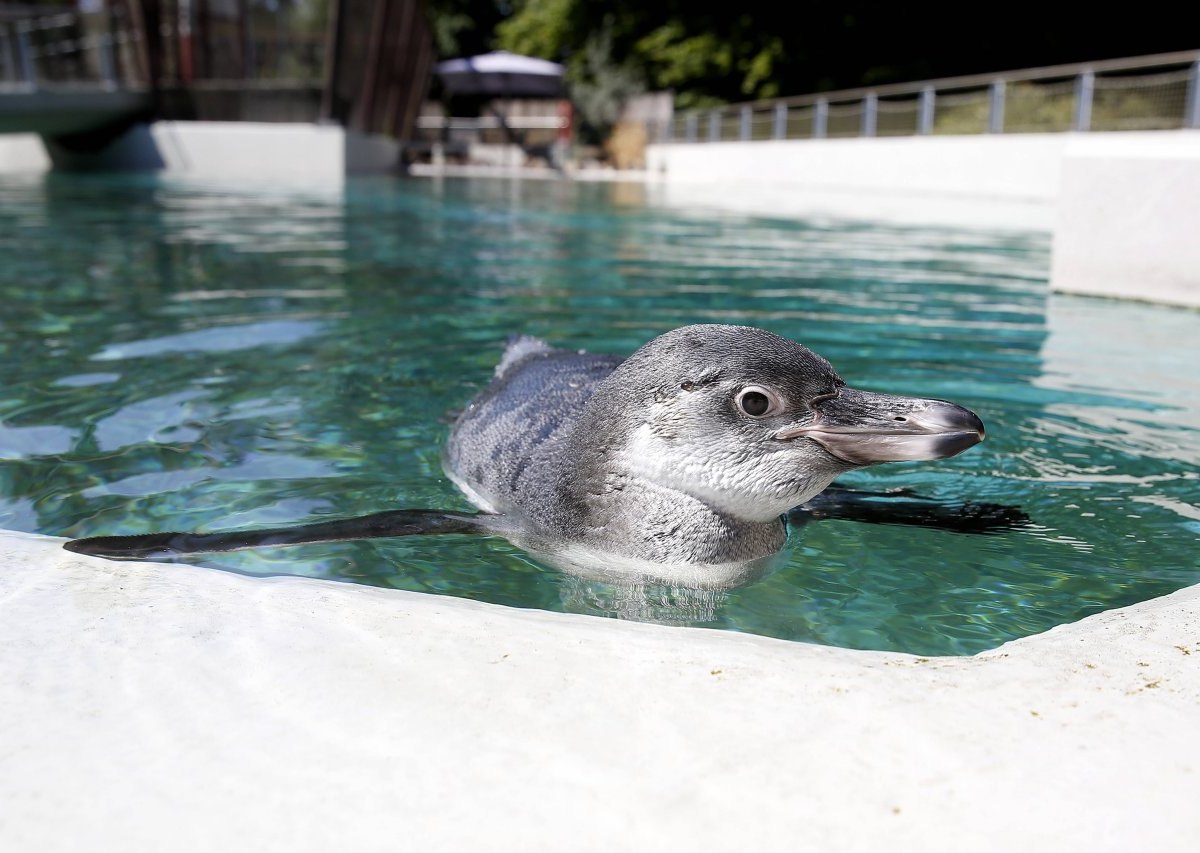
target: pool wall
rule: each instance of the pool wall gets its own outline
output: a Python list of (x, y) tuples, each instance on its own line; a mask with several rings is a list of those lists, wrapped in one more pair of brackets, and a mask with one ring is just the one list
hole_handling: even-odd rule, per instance
[(443, 597), (300, 578), (252, 578), (179, 564), (117, 563), (66, 553), (55, 538), (0, 533), (0, 729), (3, 733), (0, 846), (8, 850), (150, 849), (381, 850), (412, 846), (424, 850), (654, 849), (859, 850), (1193, 850), (1200, 823), (1194, 801), (1200, 757), (1200, 587), (1093, 617), (968, 658), (933, 658), (829, 648), (710, 630), (666, 627), (502, 607)]
[(1200, 308), (1200, 132), (1141, 134), (1128, 140), (1121, 134), (1091, 134), (1074, 136), (1065, 147), (1052, 255), (1051, 284), (1059, 291), (1118, 297), (1133, 297)]
[(1200, 130), (1154, 132), (1027, 134), (944, 137), (863, 138), (655, 145), (648, 150), (648, 171), (694, 198), (701, 192), (730, 197), (731, 203), (769, 213), (769, 206), (754, 200), (762, 191), (783, 215), (800, 215), (807, 209), (852, 216), (872, 217), (987, 226), (1049, 228), (1054, 233), (1051, 287), (1057, 291), (1131, 298), (1200, 307), (1200, 242), (1195, 238), (1200, 222)]
[(867, 191), (873, 193), (914, 193), (1052, 201), (1057, 196), (1063, 156), (1070, 134), (970, 135), (966, 136), (830, 139), (652, 145), (647, 150), (647, 171), (673, 182), (704, 183), (719, 181), (778, 184), (795, 187)]

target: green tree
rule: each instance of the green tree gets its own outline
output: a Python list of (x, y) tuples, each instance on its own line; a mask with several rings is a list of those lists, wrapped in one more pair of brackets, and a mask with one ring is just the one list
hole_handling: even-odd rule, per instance
[(572, 79), (584, 73), (574, 59), (598, 33), (607, 33), (610, 66), (636, 74), (646, 89), (674, 88), (680, 107), (938, 77), (1189, 49), (1194, 47), (1194, 29), (1187, 26), (1184, 13), (1131, 15), (1099, 12), (1082, 18), (1076, 5), (1010, 0), (984, 23), (965, 15), (962, 3), (937, 0), (916, 4), (865, 0), (736, 0), (513, 0), (511, 12), (496, 29), (496, 44), (512, 51), (566, 62)]
[(759, 30), (752, 15), (729, 16), (724, 5), (669, 1), (649, 7), (624, 0), (593, 2), (589, 0), (517, 0), (513, 15), (497, 27), (497, 44), (510, 51), (566, 62), (569, 82), (606, 90), (676, 89), (679, 105), (684, 107), (740, 98), (770, 97), (779, 91), (774, 75), (783, 53), (783, 41), (771, 30)]
[(495, 49), (495, 32), (498, 24), (512, 14), (512, 5), (504, 0), (426, 0), (429, 19), (438, 56), (443, 59), (470, 56), (487, 52)]

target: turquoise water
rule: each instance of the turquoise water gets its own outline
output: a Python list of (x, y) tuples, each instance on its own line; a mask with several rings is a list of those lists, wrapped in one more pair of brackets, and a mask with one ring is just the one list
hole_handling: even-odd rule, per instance
[(952, 399), (978, 411), (990, 429), (985, 444), (944, 463), (884, 465), (842, 480), (862, 489), (906, 488), (946, 502), (987, 501), (1022, 507), (1031, 523), (984, 537), (918, 527), (824, 520), (794, 531), (782, 565), (762, 580), (698, 603), (684, 591), (607, 588), (544, 568), (504, 540), (463, 537), (376, 540), (210, 556), (193, 562), (254, 574), (324, 577), (545, 609), (631, 615), (852, 647), (896, 649), (923, 654), (966, 653), (1200, 581), (1196, 557), (1200, 531), (1200, 311), (1047, 295), (1047, 235), (759, 218), (658, 204), (638, 186), (491, 182), (362, 182), (337, 196), (231, 192), (140, 177), (0, 178), (0, 350), (5, 386), (0, 399), (0, 527), (70, 536), (279, 525), (402, 507), (469, 508), (439, 469), (448, 416), (486, 382), (505, 337), (523, 331), (567, 346), (626, 353), (664, 329), (709, 320), (759, 325), (805, 343), (830, 359), (850, 384), (873, 390)]

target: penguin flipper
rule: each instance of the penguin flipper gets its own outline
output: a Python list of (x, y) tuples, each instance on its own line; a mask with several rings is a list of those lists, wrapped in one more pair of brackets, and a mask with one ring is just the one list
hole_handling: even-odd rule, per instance
[(187, 554), (221, 552), (268, 546), (286, 546), (311, 543), (418, 535), (431, 535), (451, 533), (470, 534), (486, 534), (494, 532), (492, 524), (498, 516), (487, 514), (467, 514), (434, 510), (407, 509), (388, 511), (357, 517), (279, 528), (211, 533), (168, 532), (125, 536), (100, 536), (67, 541), (63, 546), (68, 551), (115, 560), (143, 560)]
[(800, 524), (829, 520), (844, 520), (866, 523), (923, 527), (967, 534), (990, 535), (1031, 526), (1033, 521), (1019, 506), (975, 501), (949, 501), (923, 497), (905, 488), (892, 492), (860, 491), (852, 488), (833, 486), (789, 513), (789, 521)]

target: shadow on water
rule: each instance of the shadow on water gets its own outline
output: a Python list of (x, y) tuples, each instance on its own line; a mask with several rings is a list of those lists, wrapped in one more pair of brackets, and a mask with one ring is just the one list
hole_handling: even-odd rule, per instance
[[(790, 221), (646, 205), (629, 188), (505, 182), (350, 183), (344, 195), (234, 192), (145, 176), (51, 176), (39, 181), (0, 179), (0, 285), (0, 357), (9, 380), (0, 405), (0, 526), (68, 536), (273, 526), (418, 506), (470, 509), (440, 472), (445, 412), (461, 406), (487, 381), (504, 338), (519, 331), (598, 351), (629, 352), (663, 329), (696, 321), (761, 325), (816, 349), (852, 383), (878, 391), (955, 399), (980, 413), (990, 430), (984, 445), (939, 465), (896, 464), (855, 474), (843, 484), (864, 494), (910, 490), (927, 498), (905, 524), (877, 524), (882, 498), (864, 498), (857, 518), (829, 518), (795, 531), (778, 564), (751, 583), (673, 605), (671, 590), (613, 590), (548, 569), (503, 539), (458, 536), (354, 542), (209, 556), (203, 564), (259, 575), (295, 574), (462, 596), (508, 605), (660, 619), (847, 646), (961, 654), (1195, 583), (1200, 517), (1195, 505), (1200, 429), (1193, 364), (1200, 363), (1200, 314), (1174, 309), (1045, 296), (1049, 246), (1043, 234), (906, 227), (822, 219)], [(991, 524), (988, 505), (1021, 507), (1031, 521), (966, 537), (920, 518)]]

